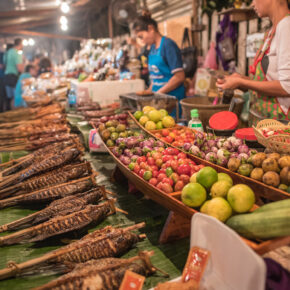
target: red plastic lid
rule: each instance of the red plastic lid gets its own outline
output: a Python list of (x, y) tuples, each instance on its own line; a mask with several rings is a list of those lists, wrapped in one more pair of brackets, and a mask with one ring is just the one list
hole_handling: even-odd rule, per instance
[(234, 130), (238, 125), (238, 118), (236, 114), (232, 112), (228, 111), (221, 111), (223, 112), (214, 113), (209, 120), (209, 124), (212, 129), (219, 130)]
[(239, 129), (235, 131), (235, 136), (238, 138), (247, 140), (256, 141), (257, 139), (255, 135), (254, 130), (253, 128), (241, 128), (243, 129)]

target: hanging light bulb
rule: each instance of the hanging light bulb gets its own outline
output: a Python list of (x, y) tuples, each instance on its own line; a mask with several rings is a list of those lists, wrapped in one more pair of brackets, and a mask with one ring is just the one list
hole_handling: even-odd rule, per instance
[(67, 25), (68, 24), (68, 20), (66, 16), (61, 16), (60, 19), (60, 24), (63, 25)]
[(61, 3), (61, 0), (56, 0), (56, 4), (58, 7)]
[(23, 46), (28, 46), (28, 40), (27, 39), (23, 39), (22, 44), (23, 42)]
[(28, 44), (31, 46), (34, 46), (35, 44), (35, 40), (31, 38), (28, 40)]
[(62, 2), (60, 8), (62, 12), (66, 14), (70, 11), (70, 7), (68, 3), (66, 2)]
[(68, 26), (67, 23), (65, 24), (61, 24), (61, 30), (66, 31), (68, 30)]

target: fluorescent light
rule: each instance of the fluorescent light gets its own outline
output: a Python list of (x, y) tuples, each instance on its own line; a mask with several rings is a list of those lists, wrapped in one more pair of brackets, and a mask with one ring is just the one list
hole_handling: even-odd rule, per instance
[(25, 38), (22, 42), (24, 46), (28, 46), (28, 40), (26, 39)]
[(67, 17), (65, 16), (61, 16), (60, 19), (60, 24), (63, 25), (67, 25), (68, 23)]
[(28, 44), (31, 46), (34, 46), (35, 44), (35, 40), (31, 38), (28, 40)]
[(62, 2), (60, 8), (62, 12), (66, 14), (70, 11), (70, 7), (68, 3), (66, 2)]
[(68, 25), (66, 24), (62, 24), (61, 26), (61, 30), (66, 31), (68, 30)]

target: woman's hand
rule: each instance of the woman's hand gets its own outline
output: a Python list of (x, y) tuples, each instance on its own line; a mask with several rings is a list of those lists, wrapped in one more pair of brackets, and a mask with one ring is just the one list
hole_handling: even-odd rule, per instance
[(240, 75), (236, 73), (229, 76), (225, 76), (223, 79), (219, 78), (217, 80), (216, 85), (219, 89), (223, 90), (230, 89), (236, 89), (240, 88), (240, 87), (242, 83), (243, 77)]

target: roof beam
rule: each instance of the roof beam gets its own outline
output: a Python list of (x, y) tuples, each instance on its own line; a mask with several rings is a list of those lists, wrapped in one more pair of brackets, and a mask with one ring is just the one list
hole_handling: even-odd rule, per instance
[(14, 30), (5, 29), (1, 30), (0, 29), (0, 33), (7, 34), (26, 35), (31, 36), (51, 38), (57, 39), (61, 39), (72, 40), (81, 41), (87, 38), (82, 37), (79, 37), (67, 35), (55, 34), (46, 33), (33, 31), (25, 30)]

